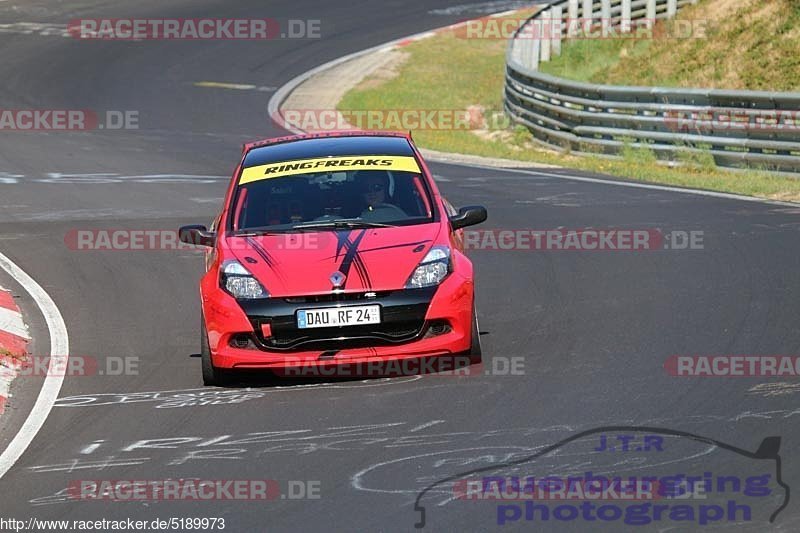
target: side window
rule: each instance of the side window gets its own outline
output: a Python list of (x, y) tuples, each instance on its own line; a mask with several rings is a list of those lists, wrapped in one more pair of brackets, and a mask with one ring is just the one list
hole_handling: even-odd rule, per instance
[(430, 204), (420, 175), (414, 175), (413, 178), (415, 199), (421, 215), (431, 217), (433, 211)]
[(240, 188), (235, 202), (233, 224), (234, 231), (239, 230), (243, 225), (243, 213), (246, 212), (247, 198), (248, 188)]

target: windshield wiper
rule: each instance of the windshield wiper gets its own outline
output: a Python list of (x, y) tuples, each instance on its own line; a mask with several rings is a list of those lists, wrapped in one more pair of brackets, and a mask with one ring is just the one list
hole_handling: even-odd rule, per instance
[(342, 219), (342, 220), (311, 222), (292, 226), (291, 230), (322, 229), (330, 228), (337, 229), (348, 229), (371, 228), (383, 228), (396, 227), (395, 225), (359, 220)]
[(249, 237), (269, 235), (274, 235), (283, 234), (287, 233), (287, 230), (241, 230), (232, 234), (232, 236), (239, 237)]

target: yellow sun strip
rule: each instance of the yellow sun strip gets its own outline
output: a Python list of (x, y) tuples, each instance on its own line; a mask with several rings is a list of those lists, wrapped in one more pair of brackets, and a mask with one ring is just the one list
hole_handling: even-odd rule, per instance
[(346, 157), (331, 157), (279, 162), (251, 167), (244, 169), (239, 180), (240, 185), (266, 179), (317, 172), (351, 170), (387, 170), (403, 172), (412, 172), (419, 173), (420, 169), (415, 159), (408, 156), (348, 156)]

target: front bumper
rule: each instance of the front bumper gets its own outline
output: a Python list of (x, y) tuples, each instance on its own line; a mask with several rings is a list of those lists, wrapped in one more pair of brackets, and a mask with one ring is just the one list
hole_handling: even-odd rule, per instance
[[(203, 312), (214, 366), (227, 369), (259, 369), (322, 366), (459, 354), (469, 350), (473, 307), (473, 282), (453, 272), (438, 287), (377, 292), (373, 298), (361, 293), (330, 294), (290, 298), (273, 298), (238, 302), (214, 284), (203, 284)], [(335, 328), (297, 329), (295, 316), (296, 310), (367, 304), (381, 304), (382, 324), (367, 326), (351, 326)], [(265, 323), (269, 325), (267, 337), (261, 328)]]

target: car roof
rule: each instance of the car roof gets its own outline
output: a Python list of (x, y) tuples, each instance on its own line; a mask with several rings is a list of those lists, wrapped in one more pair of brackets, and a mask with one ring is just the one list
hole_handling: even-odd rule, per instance
[(378, 155), (414, 156), (414, 151), (410, 143), (410, 138), (407, 134), (379, 132), (330, 132), (323, 134), (311, 134), (271, 139), (245, 145), (246, 154), (243, 165), (245, 168), (275, 162), (336, 156), (365, 155), (363, 156)]

